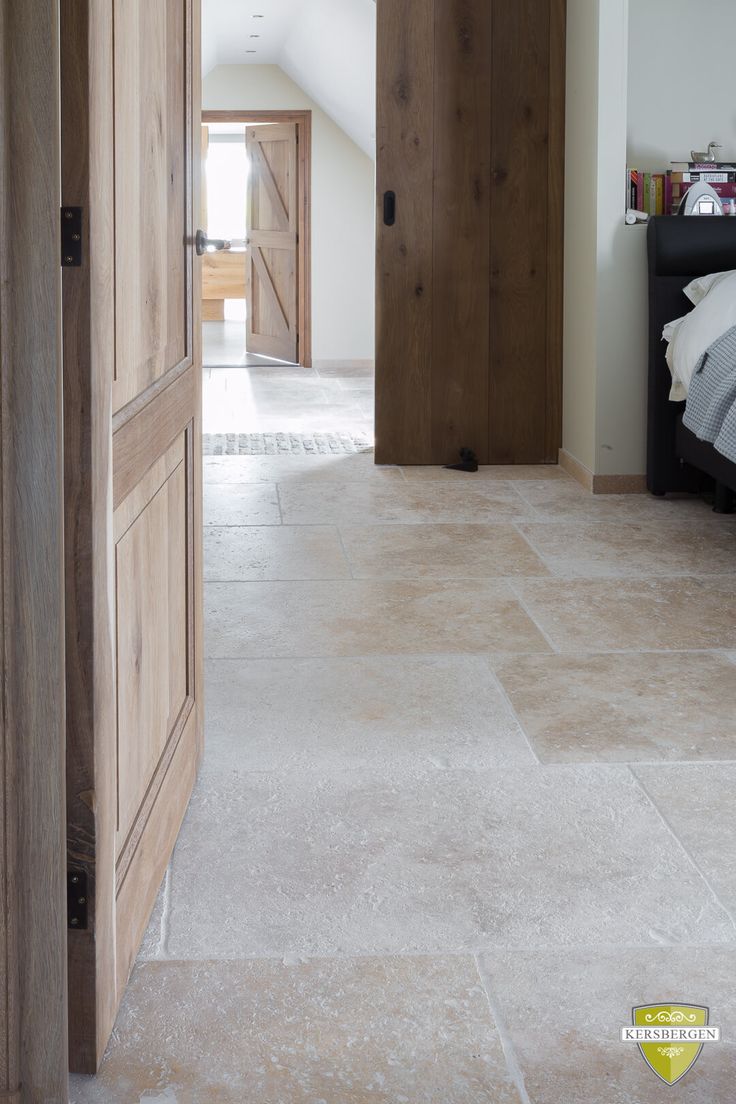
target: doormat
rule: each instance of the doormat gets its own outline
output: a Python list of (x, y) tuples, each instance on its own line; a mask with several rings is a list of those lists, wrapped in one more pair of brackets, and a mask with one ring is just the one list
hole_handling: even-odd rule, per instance
[(296, 433), (234, 433), (230, 434), (203, 434), (203, 454), (209, 456), (312, 455), (346, 454), (372, 451), (373, 444), (367, 436), (333, 433), (300, 434)]

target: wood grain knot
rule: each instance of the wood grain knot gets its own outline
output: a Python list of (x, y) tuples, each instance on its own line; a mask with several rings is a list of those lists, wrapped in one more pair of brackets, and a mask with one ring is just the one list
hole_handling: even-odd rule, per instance
[(396, 99), (403, 104), (407, 104), (410, 99), (410, 85), (408, 81), (402, 78), (396, 83), (394, 88)]

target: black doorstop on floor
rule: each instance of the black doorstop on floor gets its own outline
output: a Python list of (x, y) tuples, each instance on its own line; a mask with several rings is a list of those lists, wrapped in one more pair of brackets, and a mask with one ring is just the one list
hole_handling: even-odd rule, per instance
[(477, 458), (473, 450), (463, 447), (458, 451), (462, 462), (454, 464), (444, 465), (447, 470), (455, 470), (467, 472), (477, 472), (479, 467)]

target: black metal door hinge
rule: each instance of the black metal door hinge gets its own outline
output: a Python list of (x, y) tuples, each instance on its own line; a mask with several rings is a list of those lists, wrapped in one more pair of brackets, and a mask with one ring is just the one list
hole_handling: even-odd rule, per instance
[(88, 928), (88, 880), (86, 871), (78, 869), (69, 869), (67, 873), (67, 910), (68, 928), (77, 930)]
[(82, 207), (61, 207), (61, 267), (80, 267), (82, 263)]

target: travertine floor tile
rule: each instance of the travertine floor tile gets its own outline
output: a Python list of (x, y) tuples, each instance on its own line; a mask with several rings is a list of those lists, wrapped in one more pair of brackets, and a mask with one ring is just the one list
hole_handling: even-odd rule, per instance
[(369, 483), (322, 485), (290, 483), (281, 486), (280, 493), (283, 516), (285, 524), (331, 524), (348, 525), (400, 523), (416, 525), (426, 523), (446, 524), (463, 523), (476, 524), (530, 518), (531, 510), (510, 484), (482, 482), (472, 485), (424, 484), (407, 482), (376, 481)]
[(425, 482), (446, 481), (471, 484), (485, 480), (508, 481), (527, 480), (564, 480), (572, 483), (571, 478), (558, 465), (482, 465), (476, 473), (468, 473), (442, 467), (443, 466), (408, 466), (402, 468), (407, 480)]
[[(532, 1104), (674, 1104), (731, 1104), (734, 1097), (733, 1087), (736, 1064), (736, 999), (733, 982), (736, 965), (735, 948), (653, 947), (643, 949), (589, 946), (522, 953), (492, 950), (481, 961), (481, 968), (510, 1039)], [(668, 1087), (648, 1068), (635, 1043), (619, 1042), (620, 1028), (630, 1025), (632, 1007), (665, 1001), (704, 1004), (710, 1008), (710, 1023), (721, 1027), (724, 1042), (706, 1044), (694, 1067), (675, 1087)]]
[(246, 527), (230, 526), (221, 527), (209, 526), (204, 531), (204, 578), (210, 580), (297, 580), (350, 578), (351, 574), (338, 531), (334, 527), (310, 526), (291, 527), (277, 526)]
[(542, 480), (532, 479), (518, 482), (516, 490), (542, 517), (554, 520), (571, 519), (587, 520), (614, 519), (657, 522), (666, 521), (707, 523), (713, 521), (727, 529), (736, 527), (736, 519), (732, 516), (714, 514), (711, 506), (699, 497), (691, 496), (659, 498), (648, 494), (630, 494), (620, 495), (594, 494), (586, 490), (573, 480)]
[(345, 527), (341, 530), (347, 554), (356, 578), (485, 578), (511, 576), (546, 576), (550, 572), (513, 525), (429, 525), (366, 525)]
[(718, 653), (638, 653), (634, 654), (518, 656), (493, 665), (531, 742), (542, 762), (591, 762), (651, 760), (736, 760), (736, 673), (728, 658)]
[(520, 530), (554, 573), (563, 576), (591, 577), (596, 576), (724, 574), (736, 571), (736, 529), (706, 523), (701, 525), (677, 521), (643, 522), (626, 520), (585, 522), (579, 521), (529, 523), (518, 525)]
[(409, 767), (484, 769), (495, 766), (535, 762), (532, 751), (483, 658), (471, 656), (421, 658), (393, 656), (313, 660), (209, 660), (206, 665), (206, 741), (205, 768), (224, 764), (246, 770), (313, 770), (324, 774), (337, 766), (351, 769)]
[(276, 487), (274, 484), (263, 486), (237, 485), (225, 485), (209, 483), (204, 489), (203, 517), (205, 526), (224, 526), (229, 525), (242, 526), (281, 525), (281, 518)]
[(204, 483), (306, 483), (310, 482), (329, 483), (347, 483), (389, 479), (403, 483), (404, 479), (400, 469), (396, 467), (376, 465), (372, 451), (346, 454), (302, 456), (209, 456), (204, 458)]
[(514, 581), (513, 586), (524, 599), (528, 610), (558, 648), (564, 651), (636, 649), (644, 650), (736, 648), (736, 586), (732, 577), (636, 580)]
[(455, 582), (371, 581), (291, 583), (208, 583), (205, 589), (206, 640), (204, 654), (210, 657), (308, 657), (383, 654), (445, 654), (548, 651), (549, 646), (503, 581), (475, 580)]
[(522, 948), (581, 942), (593, 932), (602, 943), (736, 942), (734, 926), (626, 767), (524, 767), (485, 771), (360, 771), (243, 773), (229, 765), (202, 773), (173, 858), (164, 924), (158, 911), (146, 936), (145, 957), (216, 958), (466, 952), (494, 943)]
[(72, 1077), (72, 1104), (334, 1104), (522, 1104), (507, 1070), (502, 1046), (472, 957), (418, 957), (376, 959), (318, 960), (288, 966), (276, 961), (242, 962), (147, 963), (136, 967), (109, 1050), (98, 1079)]
[[(725, 907), (736, 917), (736, 764), (718, 764), (643, 766), (635, 767), (636, 774), (679, 838), (700, 867)], [(733, 713), (726, 729), (736, 744), (736, 725)]]

